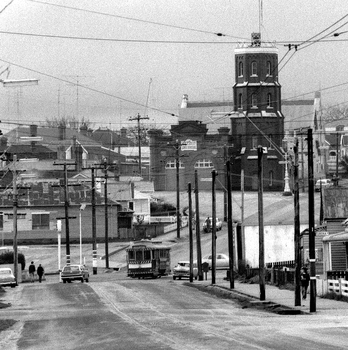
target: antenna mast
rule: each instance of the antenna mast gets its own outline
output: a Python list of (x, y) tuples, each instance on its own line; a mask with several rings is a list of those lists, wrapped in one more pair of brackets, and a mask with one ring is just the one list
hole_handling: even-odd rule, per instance
[(261, 35), (261, 30), (263, 18), (263, 0), (259, 0), (259, 32)]

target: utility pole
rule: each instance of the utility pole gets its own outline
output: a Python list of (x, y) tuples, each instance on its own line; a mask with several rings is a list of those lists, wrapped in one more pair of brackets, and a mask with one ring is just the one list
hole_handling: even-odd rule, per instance
[(180, 238), (180, 228), (181, 224), (180, 211), (180, 171), (179, 173), (180, 165), (179, 145), (179, 140), (176, 140), (175, 148), (176, 154), (176, 205), (177, 203), (176, 207), (177, 227), (177, 238)]
[(294, 151), (294, 163), (293, 165), (294, 169), (293, 173), (294, 179), (294, 211), (295, 215), (294, 220), (294, 226), (295, 258), (295, 306), (301, 306), (301, 282), (300, 278), (301, 274), (301, 258), (300, 251), (301, 247), (300, 240), (300, 213), (299, 190), (298, 167), (298, 140), (296, 137), (295, 141), (295, 145), (293, 149)]
[(92, 246), (92, 250), (93, 262), (92, 260), (93, 266), (93, 275), (97, 274), (97, 246), (96, 225), (96, 210), (95, 189), (95, 175), (94, 171), (95, 169), (93, 166), (91, 169), (91, 177), (92, 187), (91, 191), (92, 211), (92, 239), (93, 241)]
[(142, 174), (142, 169), (141, 152), (141, 135), (140, 120), (149, 119), (147, 116), (141, 117), (139, 113), (138, 113), (136, 117), (130, 117), (129, 120), (132, 121), (137, 120), (138, 136), (138, 143), (139, 161), (139, 176), (143, 175)]
[(200, 232), (200, 225), (199, 206), (199, 202), (198, 181), (198, 173), (196, 169), (195, 171), (195, 194), (196, 214), (196, 235), (197, 255), (198, 275), (198, 280), (201, 281), (203, 280), (202, 261), (201, 241)]
[(216, 178), (217, 174), (216, 170), (212, 170), (212, 284), (216, 284), (216, 188), (215, 190)]
[[(65, 216), (62, 218), (56, 218), (59, 219), (64, 219), (65, 221), (66, 244), (66, 265), (70, 265), (71, 260), (70, 251), (70, 234), (69, 219), (77, 218), (75, 217), (69, 217), (69, 207), (68, 186), (81, 186), (78, 184), (73, 184), (69, 185), (68, 183), (67, 170), (67, 166), (70, 165), (75, 165), (76, 167), (76, 163), (70, 163), (64, 162), (62, 163), (54, 163), (54, 165), (63, 165), (64, 169), (64, 200)], [(62, 187), (59, 185), (52, 185), (52, 187)]]
[(17, 173), (16, 169), (17, 155), (14, 155), (13, 158), (13, 230), (14, 234), (13, 245), (14, 270), (14, 274), (16, 282), (16, 286), (18, 283), (18, 251), (17, 238), (18, 234), (17, 221), (17, 211), (18, 203), (17, 182)]
[(259, 273), (260, 295), (260, 299), (261, 301), (265, 300), (265, 280), (264, 257), (264, 234), (263, 211), (263, 168), (262, 161), (263, 149), (260, 145), (258, 148), (258, 184), (259, 182), (258, 191), (258, 200), (259, 222)]
[(107, 170), (107, 162), (105, 158), (104, 163), (104, 194), (105, 214), (105, 260), (107, 270), (109, 267), (109, 256), (108, 243), (109, 239), (108, 234), (108, 205), (107, 186), (107, 181), (108, 177)]
[[(224, 220), (225, 222), (228, 221), (228, 206), (227, 202), (228, 200), (228, 196), (227, 191), (229, 190), (225, 190), (224, 193)], [(226, 162), (228, 161), (227, 156), (227, 147), (228, 146), (224, 145), (224, 164), (228, 164)], [(225, 186), (227, 189), (228, 179), (228, 175), (225, 171)]]
[(308, 146), (308, 192), (309, 200), (308, 198), (309, 228), (309, 251), (310, 273), (310, 312), (316, 312), (316, 268), (315, 264), (316, 260), (315, 255), (315, 238), (314, 215), (314, 186), (313, 163), (313, 142), (312, 129), (308, 129), (308, 134), (307, 138)]
[(339, 179), (338, 174), (339, 154), (339, 134), (337, 131), (336, 136), (336, 177), (335, 181), (334, 186), (338, 186), (338, 177)]
[(193, 237), (192, 218), (192, 202), (191, 191), (192, 193), (191, 187), (191, 183), (188, 183), (188, 188), (189, 208), (189, 251), (190, 271), (190, 281), (192, 284), (193, 280)]
[(234, 289), (234, 254), (233, 233), (232, 210), (232, 197), (231, 174), (231, 162), (227, 160), (226, 164), (227, 184), (227, 191), (228, 217), (227, 221), (228, 225), (228, 235), (229, 257), (229, 271), (230, 289)]

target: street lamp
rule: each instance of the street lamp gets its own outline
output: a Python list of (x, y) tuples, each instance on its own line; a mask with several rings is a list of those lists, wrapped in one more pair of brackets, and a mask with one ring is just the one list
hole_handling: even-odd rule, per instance
[(80, 248), (80, 265), (82, 265), (82, 211), (86, 208), (86, 204), (84, 203), (82, 203), (79, 209), (79, 230)]

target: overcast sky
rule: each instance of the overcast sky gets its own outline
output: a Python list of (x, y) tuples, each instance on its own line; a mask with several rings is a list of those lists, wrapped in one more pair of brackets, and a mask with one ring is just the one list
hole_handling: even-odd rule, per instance
[[(188, 94), (190, 100), (232, 100), (232, 87), (234, 83), (234, 51), (238, 41), (249, 40), (251, 33), (259, 31), (260, 23), (259, 0), (105, 0), (101, 1), (79, 0), (45, 0), (41, 1), (19, 0), (0, 0), (0, 71), (10, 66), (9, 79), (39, 79), (38, 85), (13, 88), (0, 87), (0, 118), (4, 129), (6, 122), (38, 122), (57, 117), (72, 116), (89, 120), (100, 125), (117, 129), (128, 124), (135, 126), (135, 122), (127, 122), (128, 117), (148, 115), (152, 124), (169, 125), (176, 121), (169, 113), (176, 113), (183, 94)], [(325, 41), (299, 47), (288, 52), (287, 43), (302, 42), (333, 26), (315, 39), (329, 33), (348, 31), (348, 0), (263, 0), (261, 31), (263, 40), (275, 41), (279, 50), (280, 72), (279, 76), (283, 98), (290, 98), (304, 94), (305, 99), (313, 97), (315, 90), (322, 89), (323, 105), (348, 104), (348, 70), (347, 66), (348, 46), (348, 32), (337, 37), (329, 36)], [(78, 88), (69, 82), (82, 84)], [(213, 33), (222, 33), (227, 36), (218, 36)], [(7, 71), (0, 78), (6, 79)], [(87, 38), (111, 40), (87, 40)], [(335, 88), (330, 88), (338, 84), (343, 84)], [(68, 39), (63, 36), (81, 39)], [(44, 36), (23, 35), (39, 34)], [(146, 109), (147, 101), (150, 108)]]

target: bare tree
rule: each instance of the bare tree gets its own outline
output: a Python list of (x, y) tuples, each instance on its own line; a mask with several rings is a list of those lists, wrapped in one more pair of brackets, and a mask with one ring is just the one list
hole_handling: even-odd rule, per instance
[(60, 117), (46, 118), (44, 125), (50, 127), (55, 127), (64, 126), (67, 128), (76, 129), (74, 130), (79, 130), (81, 126), (87, 127), (87, 130), (91, 128), (93, 123), (84, 117), (83, 116), (79, 122), (76, 117), (72, 116), (67, 116), (65, 117)]
[(327, 122), (336, 121), (334, 120), (348, 119), (348, 106), (330, 106), (323, 108), (323, 120)]

